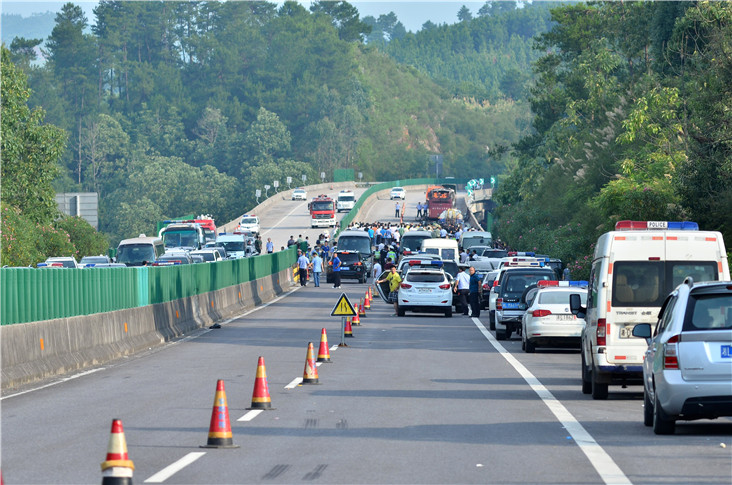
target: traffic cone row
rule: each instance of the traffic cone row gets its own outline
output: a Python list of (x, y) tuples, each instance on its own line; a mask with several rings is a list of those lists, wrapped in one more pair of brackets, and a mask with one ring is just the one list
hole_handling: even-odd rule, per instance
[(344, 337), (349, 338), (353, 338), (352, 325), (352, 321), (351, 317), (347, 317), (344, 329)]

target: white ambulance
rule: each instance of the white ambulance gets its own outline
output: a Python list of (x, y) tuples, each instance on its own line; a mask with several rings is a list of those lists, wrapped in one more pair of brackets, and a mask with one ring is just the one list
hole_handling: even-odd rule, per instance
[(667, 295), (689, 275), (696, 281), (729, 280), (730, 274), (723, 237), (719, 232), (699, 231), (697, 222), (640, 221), (621, 221), (616, 224), (615, 230), (604, 234), (597, 241), (592, 264), (586, 308), (582, 307), (578, 295), (570, 295), (570, 305), (573, 312), (579, 316), (585, 314), (586, 326), (582, 336), (581, 366), (582, 370), (582, 392), (596, 399), (607, 399), (609, 384), (642, 384), (642, 361), (648, 347), (646, 340), (632, 337), (633, 327), (639, 323), (655, 324), (662, 304)]

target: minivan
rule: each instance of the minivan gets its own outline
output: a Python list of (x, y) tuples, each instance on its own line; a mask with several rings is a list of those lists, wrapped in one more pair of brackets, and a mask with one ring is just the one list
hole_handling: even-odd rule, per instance
[(426, 253), (439, 255), (444, 261), (453, 261), (457, 264), (459, 262), (458, 243), (453, 239), (432, 238), (423, 240), (421, 250)]
[(165, 253), (165, 248), (162, 239), (155, 237), (148, 237), (142, 233), (139, 237), (122, 240), (117, 247), (117, 251), (116, 262), (123, 263), (127, 266), (143, 266), (154, 261)]
[(359, 230), (352, 230), (354, 229), (341, 232), (337, 240), (337, 251), (355, 251), (359, 253), (360, 260), (365, 267), (367, 275), (370, 275), (373, 267), (373, 257), (371, 239), (367, 231)]
[(467, 251), (474, 246), (492, 246), (492, 236), (491, 232), (481, 231), (468, 231), (462, 233), (459, 244), (461, 248)]

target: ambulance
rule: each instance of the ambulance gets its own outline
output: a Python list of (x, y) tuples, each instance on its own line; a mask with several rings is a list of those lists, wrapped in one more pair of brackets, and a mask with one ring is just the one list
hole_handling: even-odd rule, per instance
[(633, 326), (640, 323), (656, 324), (661, 305), (668, 294), (689, 275), (697, 281), (730, 280), (730, 274), (723, 237), (719, 232), (700, 231), (696, 222), (640, 221), (618, 221), (614, 231), (603, 234), (597, 241), (592, 263), (586, 308), (581, 306), (580, 295), (570, 295), (570, 306), (574, 314), (587, 321), (581, 340), (581, 361), (582, 393), (592, 395), (593, 399), (607, 399), (609, 385), (642, 384), (642, 364), (648, 345), (646, 340), (632, 337)]

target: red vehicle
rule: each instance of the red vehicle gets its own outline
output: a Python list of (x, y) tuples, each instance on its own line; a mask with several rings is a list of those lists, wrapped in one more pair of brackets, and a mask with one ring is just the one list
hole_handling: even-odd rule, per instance
[(216, 228), (214, 220), (209, 216), (202, 215), (196, 219), (192, 221), (199, 224), (202, 228), (204, 233), (204, 238), (206, 242), (212, 241), (216, 241)]
[(428, 207), (427, 216), (428, 219), (437, 220), (444, 210), (456, 208), (456, 195), (453, 189), (440, 186), (433, 186), (427, 189), (427, 203)]
[(336, 223), (336, 208), (335, 201), (327, 195), (322, 194), (312, 199), (313, 200), (307, 205), (311, 216), (311, 228), (322, 227), (335, 227)]

